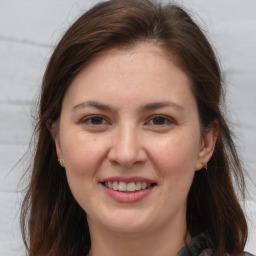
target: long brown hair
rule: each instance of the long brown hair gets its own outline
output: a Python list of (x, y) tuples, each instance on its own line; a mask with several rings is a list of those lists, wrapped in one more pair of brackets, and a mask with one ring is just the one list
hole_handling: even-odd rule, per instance
[(201, 172), (196, 172), (188, 197), (187, 212), (187, 228), (192, 237), (201, 232), (208, 232), (211, 237), (216, 255), (227, 253), (236, 255), (243, 251), (247, 238), (247, 227), (246, 220), (237, 198), (232, 180), (235, 180), (244, 197), (244, 184), (243, 171), (232, 138), (231, 132), (227, 125), (220, 107), (223, 93), (221, 72), (213, 50), (206, 37), (188, 14), (181, 7), (172, 4), (164, 5), (147, 0), (111, 0), (98, 4), (84, 14), (68, 29), (55, 49), (49, 62), (42, 82), (38, 121), (35, 129), (36, 139), (36, 149), (32, 166), (32, 177), (22, 206), (21, 221), (23, 236), (28, 252), (30, 256), (85, 255), (90, 249), (90, 235), (85, 213), (75, 200), (69, 188), (65, 172), (58, 164), (55, 146), (47, 126), (48, 121), (56, 122), (60, 115), (63, 97), (73, 79), (90, 61), (96, 54), (107, 49), (120, 46), (130, 46), (140, 42), (148, 41), (154, 43), (173, 56), (192, 81), (192, 89), (197, 102), (202, 132), (215, 122), (219, 123), (219, 134), (213, 156), (209, 162), (207, 171)]

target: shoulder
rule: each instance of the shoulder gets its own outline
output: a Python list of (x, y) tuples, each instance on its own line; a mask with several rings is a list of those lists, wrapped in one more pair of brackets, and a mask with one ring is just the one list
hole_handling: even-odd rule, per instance
[[(213, 249), (212, 250), (213, 247), (212, 242), (209, 235), (206, 233), (202, 233), (191, 239), (191, 241), (176, 255), (179, 256), (214, 256)], [(244, 253), (239, 254), (239, 256), (256, 256), (252, 254), (247, 252), (242, 252)], [(232, 256), (232, 255), (227, 253), (222, 256)]]
[[(199, 255), (200, 256), (212, 256), (214, 255), (212, 250), (210, 249), (206, 249), (202, 251)], [(256, 256), (256, 255), (250, 254), (252, 253), (244, 252), (238, 255), (241, 256)], [(224, 255), (227, 256), (231, 256), (233, 255), (227, 254)]]
[(213, 255), (211, 248), (212, 248), (211, 243), (211, 241), (208, 236), (207, 233), (202, 233), (192, 238), (190, 242), (176, 255), (179, 256), (209, 256)]
[(238, 256), (256, 256), (252, 254), (247, 252), (244, 252)]

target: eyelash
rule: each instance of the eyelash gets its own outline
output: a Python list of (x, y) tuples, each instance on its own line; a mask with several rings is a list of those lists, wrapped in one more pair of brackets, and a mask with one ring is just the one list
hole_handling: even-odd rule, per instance
[[(150, 125), (161, 127), (171, 125), (175, 123), (175, 122), (172, 118), (164, 116), (165, 115), (155, 115), (151, 117), (150, 118), (146, 123), (147, 123)], [(152, 123), (154, 124), (149, 124), (152, 120), (153, 123), (155, 119), (156, 122), (158, 118), (158, 121), (164, 121), (164, 123), (158, 124)]]
[[(146, 126), (147, 124), (151, 126), (163, 127), (174, 124), (175, 122), (172, 118), (164, 116), (165, 115), (155, 115), (148, 118), (149, 119), (145, 122)], [(99, 115), (90, 115), (92, 116), (88, 116), (81, 121), (82, 124), (85, 124), (96, 128), (105, 125), (106, 125), (111, 123), (103, 116)], [(96, 124), (92, 122), (94, 121), (92, 120), (96, 121)], [(153, 122), (161, 122), (157, 124)], [(100, 123), (97, 123), (98, 122)], [(151, 123), (152, 122), (154, 123)]]
[[(98, 127), (106, 124), (110, 124), (109, 123), (105, 117), (104, 116), (96, 115), (90, 115), (92, 116), (88, 116), (81, 121), (82, 124), (85, 124), (91, 126)], [(94, 124), (92, 123), (93, 119), (100, 119), (101, 123), (99, 124)], [(102, 123), (103, 122), (105, 123)]]

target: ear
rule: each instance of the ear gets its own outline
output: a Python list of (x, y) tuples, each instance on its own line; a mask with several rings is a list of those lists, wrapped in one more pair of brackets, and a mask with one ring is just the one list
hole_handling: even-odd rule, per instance
[[(58, 128), (59, 126), (58, 121), (54, 122), (53, 122), (50, 120), (48, 120), (46, 124), (47, 127), (54, 141), (56, 149), (56, 153), (58, 158), (58, 160), (63, 159), (60, 143)], [(64, 162), (62, 161), (63, 162), (59, 162), (64, 168)]]
[(196, 167), (196, 171), (201, 170), (210, 159), (214, 151), (216, 142), (218, 136), (219, 130), (219, 125), (217, 121), (214, 121), (210, 127), (210, 128), (207, 129), (202, 138), (201, 145), (198, 155), (198, 156)]

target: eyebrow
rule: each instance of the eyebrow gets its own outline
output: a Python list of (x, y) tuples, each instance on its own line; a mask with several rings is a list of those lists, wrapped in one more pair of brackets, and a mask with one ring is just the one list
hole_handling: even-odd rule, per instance
[(145, 106), (142, 106), (142, 110), (145, 111), (154, 110), (165, 107), (172, 107), (178, 110), (179, 111), (183, 111), (185, 110), (183, 106), (179, 105), (176, 103), (169, 101), (165, 101), (167, 102), (158, 102), (146, 104)]
[[(169, 101), (164, 101), (166, 102), (161, 102), (149, 103), (141, 107), (142, 112), (143, 111), (147, 111), (154, 110), (165, 107), (172, 107), (178, 110), (179, 111), (184, 111), (184, 107), (173, 102)], [(86, 101), (75, 105), (72, 109), (72, 111), (75, 111), (80, 108), (88, 107), (92, 107), (96, 108), (100, 110), (107, 111), (114, 111), (114, 109), (110, 106), (106, 104), (95, 101)]]
[(92, 107), (96, 108), (100, 110), (109, 111), (113, 110), (110, 106), (96, 101), (86, 101), (81, 103), (80, 103), (76, 105), (72, 108), (72, 111), (74, 111), (80, 108), (88, 107)]

